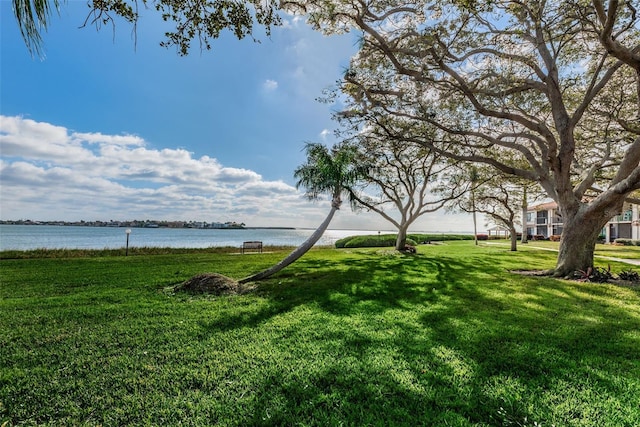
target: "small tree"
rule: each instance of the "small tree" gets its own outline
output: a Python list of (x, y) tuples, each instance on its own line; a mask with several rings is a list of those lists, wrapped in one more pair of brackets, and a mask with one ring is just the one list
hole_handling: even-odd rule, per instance
[[(370, 165), (367, 176), (363, 180), (365, 186), (363, 190), (353, 194), (354, 199), (360, 207), (377, 213), (396, 227), (398, 231), (395, 247), (397, 251), (403, 251), (406, 246), (408, 229), (422, 215), (439, 210), (447, 203), (463, 194), (466, 190), (466, 185), (452, 185), (442, 186), (440, 181), (453, 165), (435, 153), (419, 145), (399, 140), (387, 139), (377, 133), (376, 128), (369, 128), (352, 140), (359, 154), (358, 163)], [(448, 191), (441, 191), (436, 194), (435, 189), (439, 187), (446, 187)], [(374, 193), (369, 196), (365, 191)], [(399, 217), (394, 216), (394, 212), (398, 213)]]
[(528, 199), (532, 197), (538, 199), (542, 191), (536, 191), (530, 182), (505, 174), (496, 173), (494, 169), (487, 167), (479, 168), (473, 164), (465, 168), (464, 165), (459, 175), (464, 179), (470, 175), (469, 169), (473, 171), (474, 184), (467, 195), (457, 200), (451, 208), (467, 212), (477, 212), (485, 215), (491, 223), (507, 229), (510, 233), (511, 251), (517, 251), (517, 226), (522, 224), (522, 242), (526, 243), (526, 218)]
[(272, 267), (237, 281), (241, 283), (263, 280), (280, 271), (297, 260), (310, 250), (322, 236), (328, 227), (335, 213), (342, 206), (342, 194), (353, 195), (352, 189), (355, 185), (366, 173), (366, 167), (355, 162), (356, 154), (354, 148), (343, 144), (335, 146), (331, 149), (319, 143), (308, 143), (305, 148), (307, 153), (306, 163), (296, 169), (294, 175), (297, 179), (297, 188), (306, 187), (306, 197), (311, 200), (317, 200), (323, 194), (329, 194), (331, 198), (331, 208), (328, 215), (311, 236), (281, 261)]

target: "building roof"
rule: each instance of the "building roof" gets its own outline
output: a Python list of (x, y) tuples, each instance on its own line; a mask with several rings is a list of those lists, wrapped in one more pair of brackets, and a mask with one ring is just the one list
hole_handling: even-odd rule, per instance
[(558, 207), (556, 202), (554, 201), (550, 201), (552, 202), (546, 202), (534, 205), (531, 205), (527, 207), (528, 212), (529, 211), (540, 211), (552, 209), (556, 209)]

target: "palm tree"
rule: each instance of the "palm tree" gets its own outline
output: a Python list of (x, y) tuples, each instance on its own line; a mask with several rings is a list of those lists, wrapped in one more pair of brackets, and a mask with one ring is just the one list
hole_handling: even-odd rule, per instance
[(337, 145), (330, 150), (324, 145), (317, 143), (308, 143), (305, 147), (307, 155), (306, 163), (296, 169), (293, 176), (297, 179), (296, 188), (306, 187), (306, 197), (311, 200), (317, 200), (321, 194), (330, 194), (332, 198), (331, 209), (326, 218), (308, 239), (277, 264), (267, 269), (238, 281), (239, 284), (265, 279), (278, 272), (297, 260), (310, 250), (326, 231), (335, 213), (341, 207), (343, 194), (348, 194), (352, 206), (354, 206), (353, 187), (365, 174), (366, 166), (356, 164), (356, 153), (354, 149), (344, 145)]
[(42, 40), (41, 31), (47, 29), (53, 9), (58, 13), (60, 5), (60, 0), (13, 0), (13, 10), (19, 26), (20, 31), (30, 53), (42, 56)]

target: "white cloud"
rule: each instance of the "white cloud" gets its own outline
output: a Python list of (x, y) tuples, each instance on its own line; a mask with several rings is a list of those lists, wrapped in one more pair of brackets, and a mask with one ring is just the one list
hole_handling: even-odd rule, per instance
[(106, 135), (99, 133), (73, 133), (71, 136), (72, 139), (85, 142), (90, 143), (128, 147), (129, 146), (142, 146), (146, 144), (143, 139), (137, 136), (131, 135)]
[(268, 79), (263, 83), (263, 89), (267, 91), (275, 91), (278, 87), (278, 82), (274, 80)]
[(90, 150), (82, 147), (77, 141), (70, 139), (66, 128), (19, 117), (0, 116), (0, 143), (2, 147), (2, 156), (18, 156), (25, 157), (35, 160), (45, 160), (58, 159), (62, 160), (66, 158), (83, 159), (89, 158), (93, 155)]
[(320, 135), (319, 135), (323, 142), (327, 140), (327, 138), (331, 135), (331, 131), (330, 131), (327, 129), (323, 129), (320, 133)]
[[(257, 172), (247, 169), (224, 166), (215, 158), (204, 156), (197, 158), (184, 149), (150, 149), (144, 140), (137, 136), (71, 132), (63, 127), (16, 117), (0, 116), (0, 177), (3, 183), (0, 193), (3, 202), (2, 219), (29, 218), (43, 220), (112, 219), (132, 219), (143, 213), (157, 219), (182, 217), (186, 220), (211, 220), (228, 217), (227, 212), (238, 208), (248, 212), (261, 212), (266, 204), (277, 208), (269, 211), (275, 221), (280, 220), (276, 216), (287, 217), (287, 210), (306, 203), (300, 193), (293, 187), (281, 181), (265, 181)], [(237, 219), (246, 223), (257, 222), (259, 217)]]
[(291, 29), (298, 28), (305, 25), (305, 20), (303, 16), (298, 15), (288, 12), (283, 13), (282, 25), (278, 28)]
[[(178, 148), (153, 149), (140, 137), (71, 132), (63, 127), (16, 117), (0, 116), (0, 198), (2, 202), (1, 219), (64, 220), (128, 220), (135, 219), (215, 221), (220, 220), (235, 220), (253, 226), (277, 226), (314, 227), (321, 223), (330, 208), (328, 199), (310, 203), (299, 190), (282, 181), (266, 181), (256, 171), (222, 165), (216, 158), (205, 156), (196, 159), (189, 151)], [(354, 214), (346, 202), (332, 223), (331, 228), (389, 230), (393, 227), (377, 215), (365, 212)], [(470, 227), (463, 225), (469, 218), (438, 212), (422, 219), (412, 230), (462, 231)], [(321, 136), (329, 135), (329, 130), (323, 130)]]

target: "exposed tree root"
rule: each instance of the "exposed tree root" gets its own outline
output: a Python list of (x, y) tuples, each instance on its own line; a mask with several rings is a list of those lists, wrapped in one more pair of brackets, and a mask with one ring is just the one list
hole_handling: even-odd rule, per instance
[(554, 270), (511, 270), (508, 272), (515, 274), (523, 275), (527, 276), (546, 277), (553, 277), (554, 275)]

